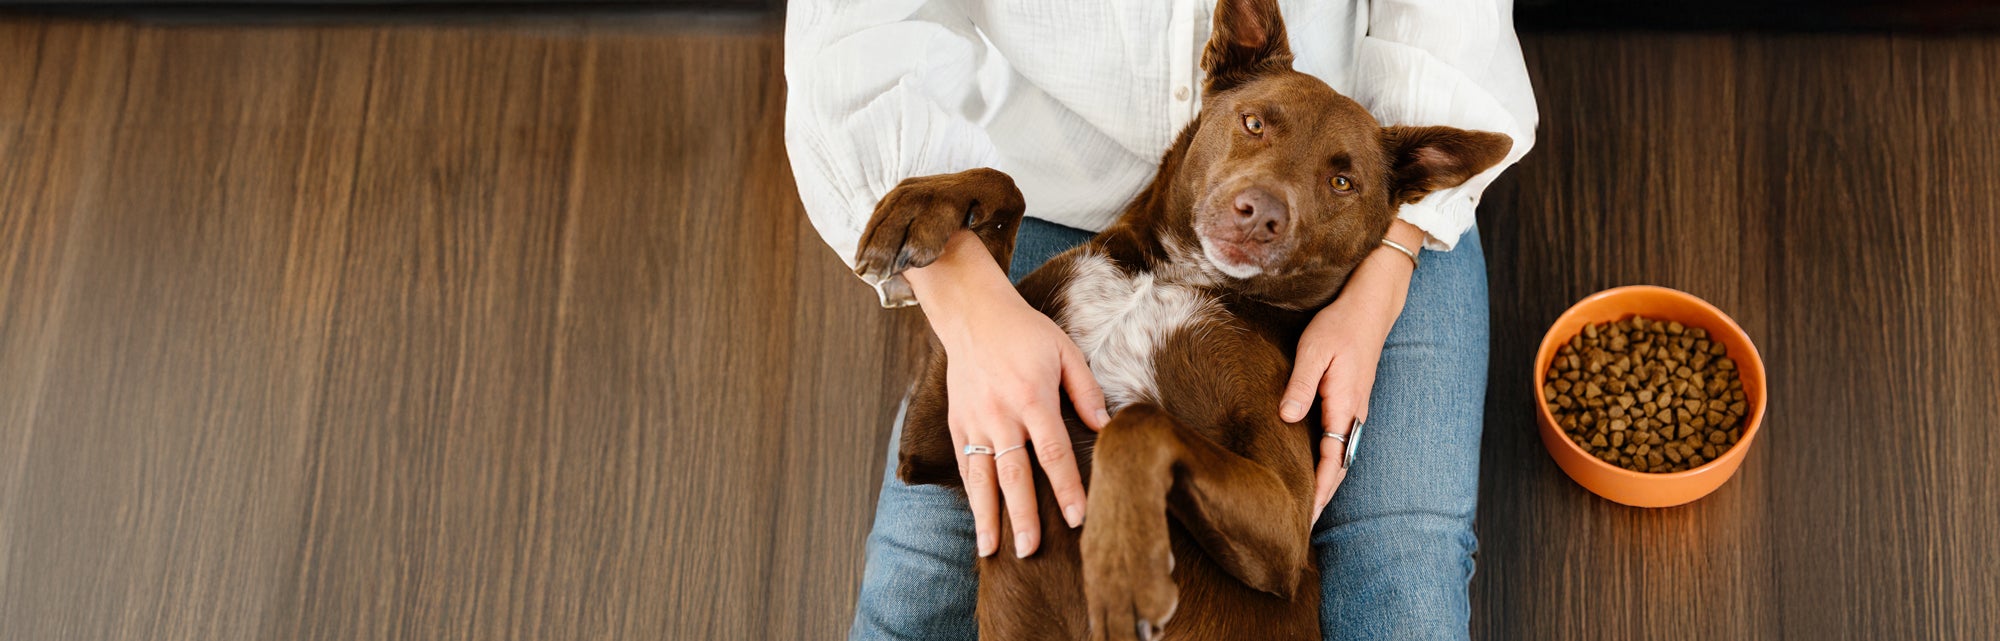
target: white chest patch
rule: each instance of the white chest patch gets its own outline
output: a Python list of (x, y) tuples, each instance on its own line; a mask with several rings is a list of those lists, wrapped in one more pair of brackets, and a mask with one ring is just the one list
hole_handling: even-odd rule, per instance
[(1075, 261), (1073, 276), (1067, 287), (1061, 323), (1086, 357), (1111, 411), (1140, 400), (1159, 402), (1154, 358), (1159, 344), (1176, 331), (1221, 311), (1214, 299), (1189, 286), (1158, 282), (1152, 273), (1126, 275), (1101, 254), (1084, 254)]

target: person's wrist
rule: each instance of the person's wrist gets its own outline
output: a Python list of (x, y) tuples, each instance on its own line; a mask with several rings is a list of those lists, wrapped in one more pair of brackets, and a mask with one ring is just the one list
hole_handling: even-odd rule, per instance
[[(1383, 240), (1384, 242), (1370, 253), (1365, 262), (1372, 263), (1376, 271), (1402, 272), (1406, 275), (1411, 274), (1417, 266), (1419, 259), (1416, 254), (1421, 252), (1428, 235), (1420, 228), (1404, 220), (1398, 219), (1393, 221)], [(1387, 266), (1400, 263), (1404, 270), (1394, 270)]]
[(904, 274), (935, 333), (948, 349), (968, 338), (966, 330), (970, 320), (978, 318), (996, 305), (1018, 296), (1005, 274), (978, 238), (969, 231), (961, 231), (954, 234), (937, 260), (924, 267), (907, 270)]
[[(1356, 302), (1366, 304), (1380, 310), (1379, 319), (1385, 333), (1399, 315), (1406, 301), (1408, 288), (1413, 276), (1415, 264), (1406, 254), (1386, 246), (1381, 246), (1372, 251), (1354, 271), (1341, 297), (1353, 296)], [(1420, 247), (1424, 232), (1399, 219), (1386, 237), (1411, 247)]]

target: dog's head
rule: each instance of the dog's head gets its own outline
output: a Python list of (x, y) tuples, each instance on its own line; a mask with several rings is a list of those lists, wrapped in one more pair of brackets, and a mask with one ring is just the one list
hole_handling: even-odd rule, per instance
[(1202, 63), (1207, 75), (1202, 108), (1183, 157), (1168, 178), (1177, 210), (1168, 215), (1190, 217), (1169, 225), (1178, 254), (1247, 295), (1284, 307), (1307, 308), (1328, 302), (1361, 259), (1378, 246), (1401, 204), (1417, 201), (1434, 190), (1455, 186), (1500, 161), (1512, 145), (1506, 135), (1441, 127), (1384, 127), (1359, 104), (1314, 77), (1293, 70), (1284, 25), (1274, 0), (1220, 0)]

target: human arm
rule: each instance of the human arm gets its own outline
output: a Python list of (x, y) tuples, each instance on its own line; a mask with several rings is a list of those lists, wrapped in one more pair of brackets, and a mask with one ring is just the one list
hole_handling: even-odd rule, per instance
[[(1532, 92), (1511, 23), (1511, 2), (1472, 0), (1386, 0), (1370, 4), (1369, 31), (1358, 48), (1354, 97), (1387, 125), (1440, 125), (1506, 134), (1514, 143), (1501, 161), (1454, 186), (1436, 190), (1417, 202), (1402, 205), (1387, 238), (1413, 250), (1449, 251), (1472, 225), (1479, 196), (1499, 173), (1522, 157), (1533, 144), (1537, 116)], [(1280, 407), (1281, 417), (1294, 421), (1302, 419), (1315, 396), (1321, 398), (1323, 429), (1344, 435), (1357, 421), (1365, 423), (1377, 365), (1388, 335), (1403, 308), (1416, 262), (1385, 246), (1374, 251), (1355, 272), (1334, 302), (1317, 314), (1300, 340), (1295, 370)], [(1347, 472), (1337, 455), (1345, 450), (1328, 443), (1316, 473), (1315, 507), (1322, 510)]]
[[(975, 76), (990, 52), (954, 2), (793, 2), (786, 28), (786, 73), (789, 86), (786, 139), (801, 197), (816, 228), (849, 266), (857, 264), (856, 249), (874, 208), (906, 179), (955, 173), (996, 164), (997, 155), (980, 122), (984, 103)], [(1023, 301), (989, 251), (969, 231), (953, 234), (934, 260), (887, 277), (869, 279), (886, 307), (920, 302), (946, 354), (949, 421), (983, 556), (993, 554), (1002, 499), (1015, 529), (1016, 553), (1025, 557), (1038, 547), (1040, 534), (1028, 455), (1008, 448), (1030, 442), (1072, 527), (1084, 518), (1084, 492), (1062, 421), (1060, 385), (1087, 424), (1100, 428), (1105, 420), (1102, 396), (1074, 344), (1053, 322)], [(965, 455), (966, 444), (986, 445), (1005, 456)]]

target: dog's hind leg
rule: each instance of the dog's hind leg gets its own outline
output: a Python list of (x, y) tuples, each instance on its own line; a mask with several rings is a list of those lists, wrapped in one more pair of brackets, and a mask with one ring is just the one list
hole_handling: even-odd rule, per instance
[(860, 239), (855, 258), (855, 273), (878, 290), (884, 306), (897, 307), (915, 304), (914, 296), (901, 275), (907, 269), (928, 266), (941, 255), (952, 233), (968, 228), (976, 234), (1004, 271), (1010, 262), (1017, 230), (1025, 208), (1024, 198), (1011, 177), (995, 169), (981, 168), (955, 173), (905, 179), (879, 201)]
[(962, 485), (958, 469), (955, 449), (948, 422), (948, 401), (945, 383), (945, 360), (940, 349), (926, 363), (910, 395), (906, 408), (901, 441), (898, 453), (898, 476), (906, 483), (914, 485), (931, 484), (957, 487)]
[(1170, 513), (1197, 541), (1210, 559), (1251, 588), (1289, 599), (1298, 588), (1309, 553), (1310, 487), (1283, 481), (1273, 469), (1232, 452), (1182, 424), (1156, 405), (1141, 403), (1123, 408), (1103, 430), (1097, 443), (1089, 492), (1090, 519), (1084, 528), (1081, 551), (1093, 639), (1142, 638), (1163, 625), (1176, 605), (1167, 517)]

